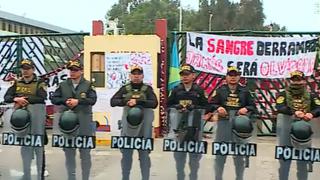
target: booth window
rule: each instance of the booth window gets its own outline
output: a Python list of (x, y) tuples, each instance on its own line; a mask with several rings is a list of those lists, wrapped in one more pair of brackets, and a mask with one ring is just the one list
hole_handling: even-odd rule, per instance
[(91, 52), (91, 80), (94, 86), (97, 87), (105, 87), (105, 56), (104, 52)]

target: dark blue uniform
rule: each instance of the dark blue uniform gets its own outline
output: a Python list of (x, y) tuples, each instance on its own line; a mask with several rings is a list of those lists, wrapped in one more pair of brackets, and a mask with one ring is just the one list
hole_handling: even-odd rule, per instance
[[(180, 110), (185, 107), (189, 112), (195, 112), (192, 110), (201, 109), (207, 109), (208, 101), (204, 91), (199, 85), (193, 83), (190, 89), (186, 89), (184, 85), (180, 84), (173, 89), (169, 95), (167, 104), (170, 109), (175, 113), (180, 113), (175, 110)], [(174, 152), (174, 157), (176, 162), (177, 178), (179, 180), (184, 180), (185, 176), (184, 170), (186, 161), (187, 154), (189, 154), (189, 158), (190, 174), (189, 176), (190, 180), (196, 180), (198, 177), (197, 173), (200, 165), (201, 154), (190, 153), (178, 152)], [(203, 127), (192, 127), (193, 131), (189, 131), (186, 136), (186, 140), (197, 140), (195, 141), (201, 140), (201, 133), (197, 132)], [(193, 119), (193, 126), (198, 126), (202, 123), (197, 123)], [(171, 116), (170, 118), (171, 121), (177, 120)], [(170, 111), (170, 116), (176, 115), (171, 112)], [(175, 122), (171, 122), (172, 124)]]

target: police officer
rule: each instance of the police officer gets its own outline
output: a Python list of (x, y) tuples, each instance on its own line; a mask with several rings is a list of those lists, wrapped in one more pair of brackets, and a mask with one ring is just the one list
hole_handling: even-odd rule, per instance
[[(276, 100), (276, 108), (278, 113), (277, 118), (277, 130), (278, 144), (281, 146), (293, 146), (291, 130), (293, 124), (297, 119), (306, 121), (310, 121), (311, 119), (320, 115), (320, 101), (315, 94), (312, 94), (307, 91), (305, 86), (306, 84), (304, 73), (300, 71), (294, 71), (290, 73), (289, 85), (285, 91), (280, 92)], [(287, 180), (289, 177), (289, 171), (291, 163), (291, 160), (279, 160), (280, 164), (279, 173), (279, 180)], [(305, 180), (308, 178), (307, 161), (297, 161), (297, 176), (298, 180)], [(306, 128), (306, 132), (311, 136), (312, 132)]]
[[(156, 96), (151, 86), (147, 85), (143, 81), (144, 76), (142, 67), (138, 65), (133, 65), (129, 76), (131, 82), (123, 86), (115, 93), (110, 102), (112, 107), (118, 106), (123, 107), (123, 111), (121, 135), (124, 136), (136, 137), (151, 138), (152, 136), (152, 123), (154, 116), (152, 108), (153, 109), (157, 107), (158, 103)], [(132, 161), (133, 149), (121, 149), (122, 155), (121, 165), (122, 171), (122, 180), (128, 180), (130, 175), (130, 171), (132, 166)], [(151, 163), (149, 155), (150, 152), (143, 150), (138, 150), (141, 172), (142, 176), (142, 180), (148, 180), (150, 176), (150, 171)], [(142, 122), (128, 122), (127, 114), (130, 109), (137, 107), (142, 108), (144, 114)]]
[[(195, 76), (195, 72), (194, 67), (188, 64), (182, 64), (180, 72), (181, 83), (175, 87), (171, 92), (168, 98), (167, 104), (170, 109), (170, 116), (175, 116), (178, 112), (178, 115), (188, 111), (188, 112), (192, 112), (188, 116), (192, 115), (197, 109), (205, 109), (208, 104), (208, 101), (206, 97), (203, 89), (198, 85), (194, 83)], [(186, 161), (187, 154), (189, 154), (189, 158), (190, 174), (189, 176), (190, 180), (196, 180), (199, 167), (199, 162), (201, 158), (201, 154), (190, 153), (178, 152), (174, 152), (174, 157), (176, 162), (177, 178), (179, 180), (185, 179), (185, 174), (184, 170)], [(201, 140), (199, 133), (201, 134), (199, 124), (193, 124), (198, 127), (193, 127), (195, 131), (191, 132), (192, 131), (186, 132), (186, 136), (182, 137), (179, 131), (183, 128), (179, 125), (173, 125), (175, 117), (170, 117), (171, 125), (175, 130), (178, 137), (178, 141), (190, 140), (194, 140), (196, 141)], [(201, 122), (201, 117), (197, 120), (193, 119), (193, 122)]]
[[(232, 125), (238, 115), (243, 115), (248, 116), (252, 113), (256, 111), (255, 105), (252, 97), (248, 89), (244, 87), (239, 84), (240, 74), (241, 74), (237, 68), (233, 66), (229, 66), (227, 70), (226, 81), (227, 84), (221, 86), (213, 93), (211, 101), (211, 111), (218, 113), (218, 117), (216, 135), (215, 142), (234, 142), (235, 140), (233, 137)], [(215, 161), (214, 167), (215, 171), (215, 179), (219, 180), (223, 179), (223, 175), (224, 165), (226, 160), (226, 156), (217, 155)], [(236, 180), (242, 180), (243, 178), (245, 165), (244, 162), (245, 156), (234, 156), (234, 161), (236, 173)]]
[[(83, 77), (83, 67), (79, 60), (72, 60), (68, 62), (67, 67), (70, 77), (66, 80), (60, 83), (58, 88), (56, 90), (52, 95), (50, 99), (53, 105), (61, 105), (59, 110), (61, 114), (71, 109), (75, 114), (76, 112), (79, 122), (79, 128), (73, 136), (93, 136), (94, 134), (92, 126), (92, 106), (96, 103), (97, 97), (96, 92), (93, 87), (91, 82), (87, 80)], [(69, 180), (73, 180), (76, 179), (76, 161), (75, 157), (76, 153), (76, 149), (72, 148), (64, 148), (65, 155), (66, 161), (66, 166)], [(82, 174), (82, 180), (88, 180), (90, 175), (91, 164), (91, 160), (90, 149), (79, 149), (81, 162)]]
[[(46, 86), (44, 82), (38, 79), (34, 72), (34, 64), (31, 60), (27, 59), (22, 59), (20, 65), (21, 73), (22, 77), (16, 80), (12, 86), (8, 89), (4, 97), (5, 103), (14, 103), (14, 109), (27, 109), (30, 114), (30, 119), (31, 123), (25, 130), (27, 134), (42, 135), (44, 134), (45, 128), (46, 111), (45, 108), (45, 100), (47, 95), (46, 90)], [(43, 147), (31, 147), (21, 146), (21, 154), (23, 162), (23, 170), (24, 174), (22, 179), (29, 180), (31, 179), (31, 174), (30, 169), (32, 158), (35, 151), (36, 156), (37, 168), (37, 179), (41, 179), (42, 169), (43, 153)], [(12, 128), (15, 126), (15, 122), (11, 121)]]

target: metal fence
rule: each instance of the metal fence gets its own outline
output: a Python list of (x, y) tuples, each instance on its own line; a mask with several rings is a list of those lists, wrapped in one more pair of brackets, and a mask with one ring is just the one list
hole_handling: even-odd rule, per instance
[[(259, 113), (257, 117), (257, 127), (259, 132), (258, 135), (274, 135), (275, 131), (276, 112), (275, 107), (276, 97), (278, 93), (286, 87), (286, 79), (269, 79), (247, 78), (242, 78), (240, 83), (246, 84), (249, 88), (257, 106)], [(250, 31), (247, 30), (243, 31), (226, 31), (204, 32), (200, 32), (203, 33), (219, 35), (240, 36), (274, 37), (288, 37), (307, 36), (318, 37), (320, 34), (320, 32), (280, 32)], [(222, 76), (204, 72), (198, 72), (195, 81), (199, 85), (204, 88), (209, 95), (209, 99), (212, 94), (216, 88), (220, 86), (224, 82), (224, 77)], [(319, 62), (320, 64), (319, 53), (319, 42), (318, 47), (317, 59), (314, 72), (312, 76), (308, 77), (307, 82), (308, 89), (312, 92), (319, 94), (320, 80), (320, 69)], [(180, 56), (180, 64), (184, 63), (186, 58), (186, 32), (173, 32), (173, 34), (177, 35), (178, 45), (178, 49)], [(173, 38), (171, 38), (169, 42), (173, 43)]]
[(56, 33), (51, 34), (23, 35), (16, 35), (0, 36), (0, 78), (4, 80), (8, 79), (14, 74), (20, 73), (17, 68), (20, 60), (26, 58), (32, 59), (36, 66), (35, 71), (39, 76), (44, 75), (49, 73), (63, 66), (69, 60), (80, 54), (83, 49), (84, 37), (86, 35), (90, 35), (87, 33), (76, 33), (68, 34)]

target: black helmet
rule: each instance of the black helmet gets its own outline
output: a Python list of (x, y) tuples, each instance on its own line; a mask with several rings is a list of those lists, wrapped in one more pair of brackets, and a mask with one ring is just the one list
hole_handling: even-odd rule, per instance
[(291, 125), (291, 132), (290, 130), (291, 141), (292, 145), (296, 148), (302, 149), (305, 148), (310, 147), (311, 143), (311, 138), (313, 133), (312, 130), (310, 123), (307, 122), (302, 120), (296, 120), (298, 121), (294, 121)]
[(140, 107), (134, 106), (136, 107), (132, 107), (128, 109), (127, 116), (127, 122), (132, 126), (136, 126), (140, 125), (143, 119), (143, 109)]
[(61, 132), (68, 134), (70, 134), (76, 131), (79, 127), (79, 122), (77, 114), (73, 111), (71, 110), (67, 110), (69, 111), (64, 111), (61, 115), (59, 122), (59, 127)]
[(232, 124), (232, 130), (233, 134), (237, 137), (241, 139), (246, 139), (252, 136), (253, 126), (251, 121), (248, 116), (240, 115), (235, 118)]
[(22, 131), (28, 129), (26, 128), (30, 126), (30, 114), (28, 110), (24, 109), (16, 109), (12, 114), (10, 119), (11, 127), (16, 131)]

